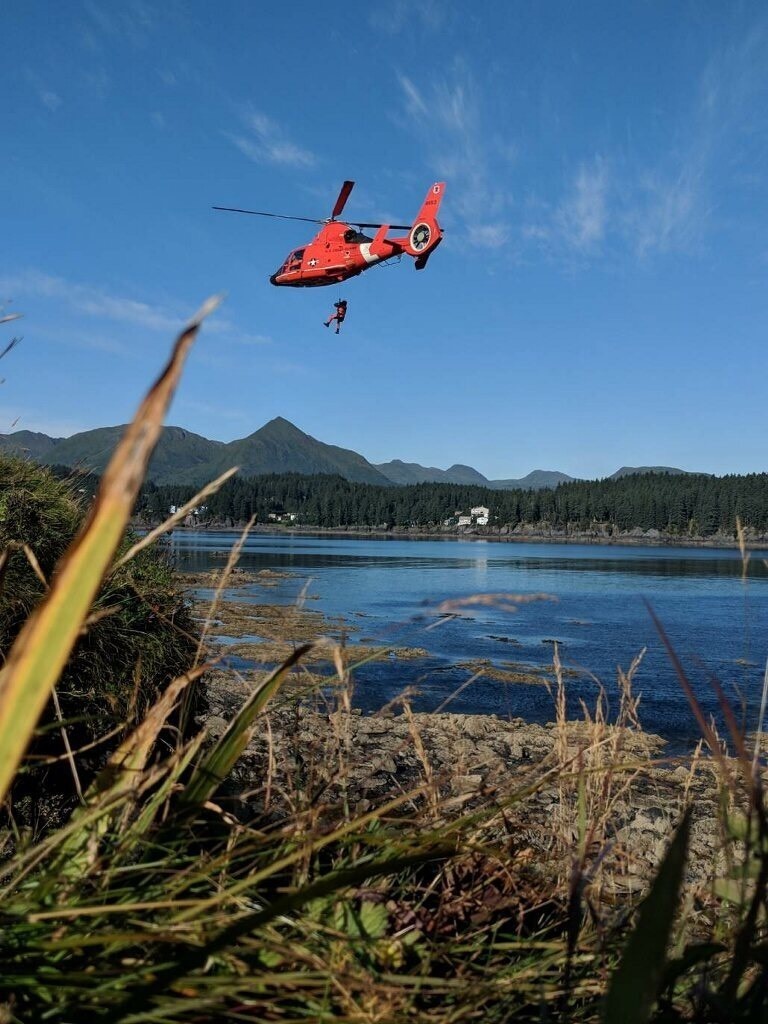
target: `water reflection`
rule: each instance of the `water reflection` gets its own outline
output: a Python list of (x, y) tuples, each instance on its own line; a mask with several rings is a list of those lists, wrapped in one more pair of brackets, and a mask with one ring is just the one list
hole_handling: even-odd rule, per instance
[[(557, 641), (569, 673), (566, 689), (571, 713), (579, 714), (579, 700), (594, 700), (596, 675), (605, 685), (612, 707), (617, 704), (616, 665), (627, 667), (640, 649), (648, 648), (637, 684), (643, 692), (642, 717), (645, 727), (685, 742), (696, 737), (696, 729), (667, 656), (648, 615), (644, 599), (651, 603), (676, 647), (691, 669), (693, 683), (706, 714), (720, 714), (708, 673), (715, 672), (740, 709), (743, 701), (749, 721), (757, 710), (768, 643), (768, 571), (759, 553), (750, 558), (748, 585), (744, 587), (739, 552), (704, 549), (604, 548), (589, 546), (326, 538), (257, 535), (247, 541), (240, 564), (253, 570), (268, 568), (297, 574), (267, 591), (237, 592), (237, 599), (292, 603), (309, 577), (313, 607), (331, 616), (342, 616), (359, 629), (350, 639), (427, 649), (428, 660), (369, 663), (356, 676), (358, 704), (371, 709), (393, 698), (406, 684), (419, 687), (418, 708), (435, 709), (466, 680), (471, 669), (457, 666), (482, 660), (502, 668), (510, 663), (541, 669), (552, 663), (552, 641)], [(449, 706), (457, 711), (490, 712), (551, 720), (551, 697), (542, 686), (513, 686), (491, 678), (480, 678)], [(559, 600), (526, 605), (513, 615), (483, 606), (431, 629), (439, 601), (480, 592), (551, 593)], [(181, 568), (199, 571), (224, 564), (236, 534), (176, 531), (168, 547)]]
[[(309, 542), (300, 537), (293, 543), (282, 538), (270, 540), (260, 537), (247, 540), (240, 562), (247, 567), (273, 566), (288, 570), (298, 568), (372, 567), (439, 571), (469, 569), (483, 576), (494, 570), (535, 572), (620, 574), (648, 577), (702, 577), (742, 579), (744, 568), (738, 552), (708, 549), (675, 549), (669, 552), (639, 548), (609, 548), (607, 553), (595, 554), (594, 546), (554, 545), (544, 554), (539, 554), (542, 545), (509, 544), (510, 552), (500, 556), (473, 553), (474, 542), (453, 542), (462, 549), (456, 553), (422, 549), (434, 547), (450, 547), (449, 543), (440, 541), (328, 540)], [(236, 534), (175, 531), (170, 541), (172, 550), (184, 553), (185, 562), (195, 566), (212, 564), (217, 555), (225, 560)], [(756, 552), (749, 559), (746, 572), (747, 579), (768, 580), (768, 552)], [(381, 550), (397, 543), (403, 550)]]

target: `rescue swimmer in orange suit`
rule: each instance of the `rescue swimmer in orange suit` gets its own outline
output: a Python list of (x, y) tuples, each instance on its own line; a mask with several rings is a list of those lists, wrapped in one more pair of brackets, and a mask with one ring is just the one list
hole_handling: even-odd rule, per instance
[(340, 326), (343, 322), (346, 316), (347, 304), (347, 300), (341, 300), (335, 303), (336, 312), (323, 324), (328, 328), (333, 321), (336, 321), (336, 328), (335, 332), (338, 336), (340, 332)]

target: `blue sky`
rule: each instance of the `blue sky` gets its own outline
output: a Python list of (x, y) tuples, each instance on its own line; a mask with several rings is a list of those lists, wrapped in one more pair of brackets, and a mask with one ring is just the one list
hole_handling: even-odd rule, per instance
[[(763, 3), (459, 2), (436, 0), (270, 4), (128, 0), (12, 1), (3, 18), (0, 297), (25, 316), (15, 330), (24, 340), (1, 365), (0, 431), (25, 428), (59, 435), (125, 421), (163, 361), (176, 328), (212, 292), (228, 296), (198, 342), (168, 421), (222, 441), (246, 435), (279, 414), (326, 442), (353, 448), (375, 462), (397, 457), (430, 465), (471, 464), (490, 477), (517, 477), (536, 467), (600, 477), (625, 464), (666, 464), (721, 473), (765, 470), (768, 279), (768, 13)], [(325, 217), (345, 177), (358, 181), (346, 212), (357, 219), (411, 221), (432, 181), (448, 181), (441, 219), (447, 238), (423, 273), (409, 262), (375, 269), (337, 289), (277, 290), (267, 280), (289, 250), (312, 236), (311, 225), (213, 213), (212, 203)], [(349, 300), (349, 316), (339, 339), (320, 326), (339, 293)]]

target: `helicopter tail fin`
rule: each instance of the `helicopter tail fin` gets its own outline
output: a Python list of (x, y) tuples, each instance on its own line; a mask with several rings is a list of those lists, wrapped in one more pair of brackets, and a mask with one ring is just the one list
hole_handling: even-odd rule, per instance
[(437, 182), (429, 190), (423, 204), (417, 215), (415, 223), (421, 220), (428, 221), (435, 221), (445, 190), (445, 182)]
[(445, 190), (445, 182), (438, 182), (431, 187), (414, 221), (405, 246), (405, 250), (417, 259), (417, 268), (421, 269), (426, 263), (426, 258), (442, 239), (442, 231), (437, 221), (437, 215)]

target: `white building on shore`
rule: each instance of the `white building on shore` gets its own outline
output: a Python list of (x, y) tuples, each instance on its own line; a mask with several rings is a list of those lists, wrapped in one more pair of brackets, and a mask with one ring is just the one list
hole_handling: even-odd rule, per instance
[(269, 520), (275, 522), (285, 522), (294, 523), (299, 520), (299, 512), (287, 512), (279, 513), (271, 512), (267, 514)]
[(444, 526), (474, 526), (472, 525), (484, 526), (488, 525), (490, 518), (490, 511), (487, 507), (481, 506), (477, 506), (470, 509), (469, 513), (463, 512), (459, 510), (455, 512), (453, 516), (444, 521)]

